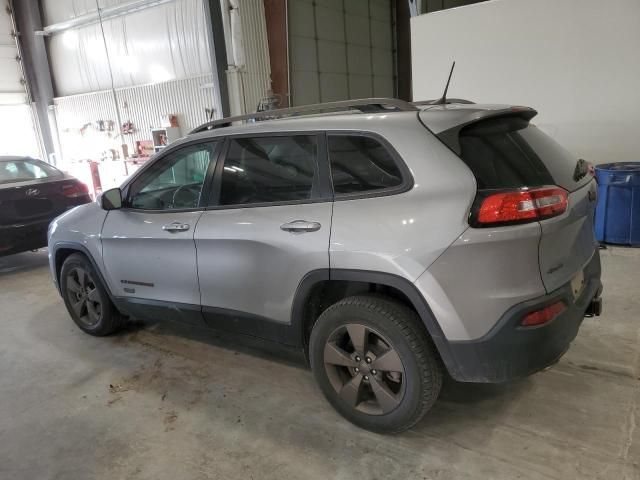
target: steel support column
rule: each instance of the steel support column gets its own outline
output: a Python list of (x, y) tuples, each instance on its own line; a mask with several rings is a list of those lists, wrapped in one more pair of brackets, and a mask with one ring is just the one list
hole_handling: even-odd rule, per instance
[(213, 72), (214, 94), (216, 97), (216, 105), (220, 105), (222, 111), (216, 112), (219, 118), (230, 116), (229, 95), (226, 76), (226, 72), (228, 65), (222, 14), (221, 4), (220, 0), (204, 0), (206, 18), (208, 29), (209, 48), (211, 57), (211, 65)]
[(42, 143), (42, 148), (48, 161), (55, 152), (52, 129), (49, 119), (49, 107), (53, 106), (54, 91), (44, 37), (35, 35), (36, 31), (42, 30), (42, 19), (38, 0), (21, 0), (10, 2), (18, 30), (18, 39), (22, 56), (21, 61), (29, 87), (30, 101), (34, 107), (36, 120)]

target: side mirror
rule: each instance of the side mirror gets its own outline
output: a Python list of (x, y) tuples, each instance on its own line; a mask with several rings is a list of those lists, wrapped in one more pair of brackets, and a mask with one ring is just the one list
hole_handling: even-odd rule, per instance
[(105, 210), (116, 210), (122, 208), (122, 193), (120, 188), (114, 188), (103, 192), (100, 198), (100, 206)]

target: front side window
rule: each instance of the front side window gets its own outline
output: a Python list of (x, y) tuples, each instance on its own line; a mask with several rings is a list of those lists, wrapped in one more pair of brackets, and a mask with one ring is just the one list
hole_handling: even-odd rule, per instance
[(213, 142), (187, 146), (169, 154), (158, 161), (148, 169), (132, 184), (129, 196), (129, 206), (136, 209), (155, 210), (169, 210), (191, 208), (195, 208), (199, 206), (204, 182), (209, 165), (215, 158), (219, 144), (219, 142)]
[(328, 145), (332, 179), (335, 195), (371, 192), (400, 186), (403, 181), (401, 173), (396, 163), (387, 148), (376, 139), (364, 136), (352, 135), (329, 135)]
[(317, 139), (315, 135), (295, 135), (293, 136), (280, 136), (245, 138), (231, 138), (222, 173), (219, 205), (238, 205), (311, 200), (314, 181), (317, 176)]

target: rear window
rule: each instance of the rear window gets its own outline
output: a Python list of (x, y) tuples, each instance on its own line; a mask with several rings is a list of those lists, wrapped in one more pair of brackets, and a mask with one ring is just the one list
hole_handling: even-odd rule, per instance
[(61, 172), (50, 165), (39, 160), (29, 159), (20, 159), (16, 160), (4, 161), (0, 162), (0, 184), (14, 183), (45, 178), (63, 176)]
[(543, 162), (554, 179), (556, 184), (565, 188), (571, 192), (590, 182), (593, 177), (588, 174), (588, 169), (580, 168), (579, 163), (587, 163), (580, 160), (574, 155), (549, 136), (534, 126), (529, 126), (520, 133), (521, 136), (536, 153)]
[(501, 189), (557, 185), (572, 191), (591, 179), (586, 177), (574, 180), (574, 173), (578, 164), (578, 160), (551, 138), (523, 119), (515, 117), (507, 117), (480, 121), (462, 129), (459, 136), (461, 158), (474, 173), (479, 189)]

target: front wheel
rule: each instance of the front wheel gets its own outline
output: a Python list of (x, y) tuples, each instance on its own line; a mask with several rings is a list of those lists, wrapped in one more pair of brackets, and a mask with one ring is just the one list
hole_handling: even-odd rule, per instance
[(122, 325), (124, 320), (111, 301), (104, 286), (88, 259), (83, 255), (79, 253), (70, 255), (63, 264), (60, 276), (60, 286), (65, 305), (70, 315), (78, 327), (86, 333), (96, 336), (104, 336), (116, 332)]
[(348, 420), (362, 428), (381, 433), (395, 433), (403, 431), (415, 425), (433, 405), (439, 394), (442, 383), (442, 368), (422, 322), (413, 310), (389, 298), (362, 295), (346, 298), (327, 309), (319, 318), (313, 328), (310, 341), (310, 361), (315, 378), (325, 396), (335, 409)]

